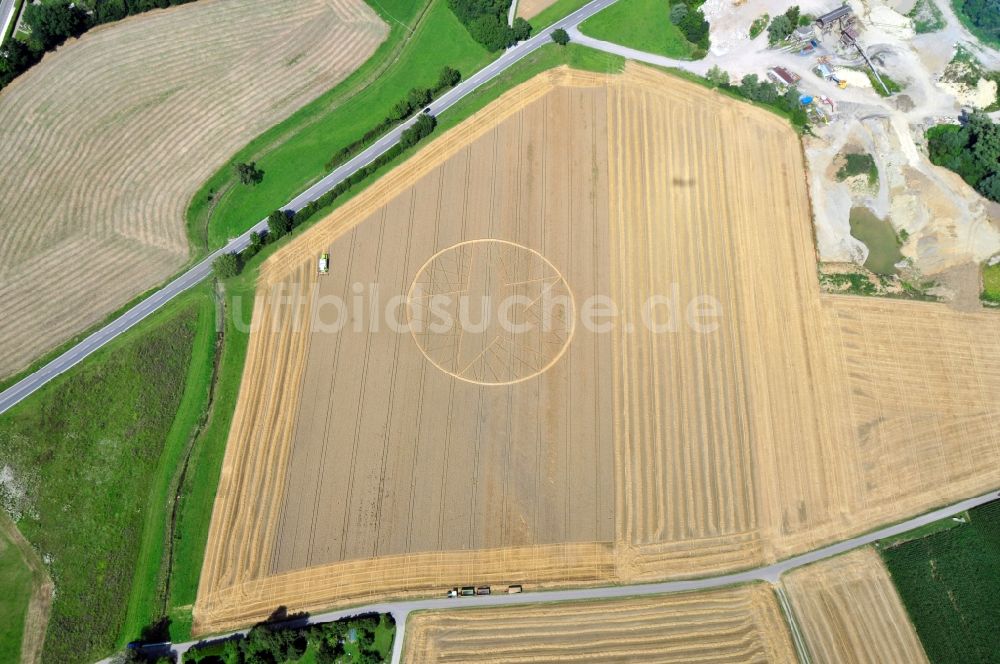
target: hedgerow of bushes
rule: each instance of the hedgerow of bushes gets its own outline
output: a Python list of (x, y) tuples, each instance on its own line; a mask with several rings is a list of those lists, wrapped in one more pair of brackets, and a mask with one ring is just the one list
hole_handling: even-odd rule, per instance
[(491, 51), (497, 51), (511, 46), (529, 37), (531, 32), (531, 25), (523, 18), (515, 18), (512, 25), (508, 25), (508, 15), (512, 0), (448, 0), (449, 7), (475, 40)]
[(459, 71), (451, 67), (444, 67), (440, 73), (438, 81), (434, 88), (412, 88), (403, 99), (396, 103), (388, 116), (357, 140), (337, 151), (325, 165), (327, 170), (331, 170), (344, 163), (356, 154), (368, 146), (398, 123), (406, 119), (438, 97), (442, 93), (458, 84), (461, 80), (462, 76)]

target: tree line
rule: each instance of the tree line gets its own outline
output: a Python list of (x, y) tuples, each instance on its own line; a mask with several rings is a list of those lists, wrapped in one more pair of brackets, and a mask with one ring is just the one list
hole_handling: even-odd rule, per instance
[(405, 97), (395, 104), (388, 115), (379, 123), (373, 127), (360, 138), (337, 151), (325, 165), (326, 170), (332, 170), (343, 163), (368, 146), (399, 122), (408, 118), (431, 102), (441, 94), (459, 83), (463, 77), (458, 70), (446, 65), (440, 72), (437, 82), (433, 88), (423, 88), (415, 87), (410, 89)]
[(995, 123), (984, 112), (974, 111), (963, 125), (938, 125), (929, 129), (927, 135), (930, 160), (936, 165), (945, 167), (957, 173), (987, 199), (1000, 203), (1000, 124)]
[[(394, 629), (394, 620), (391, 614), (368, 613), (338, 621), (311, 625), (291, 626), (273, 623), (260, 623), (244, 634), (238, 634), (228, 638), (198, 643), (185, 653), (184, 661), (196, 664), (280, 664), (298, 661), (310, 650), (315, 664), (334, 664), (348, 657), (348, 644), (354, 644), (358, 657), (349, 660), (361, 664), (380, 664), (386, 660), (376, 645), (377, 631), (384, 620), (389, 629)], [(126, 652), (118, 661), (125, 663), (167, 663), (173, 661), (166, 657), (151, 657), (137, 649)]]
[(957, 0), (955, 6), (980, 32), (985, 39), (996, 46), (1000, 46), (1000, 0)]
[(707, 53), (709, 46), (709, 31), (710, 25), (700, 8), (705, 0), (671, 0), (670, 21), (680, 29), (687, 41), (696, 46), (699, 52), (692, 55), (696, 59), (702, 57)]
[(239, 254), (225, 253), (213, 260), (213, 272), (217, 278), (224, 279), (238, 275), (249, 260), (262, 250), (264, 246), (276, 242), (306, 222), (320, 210), (328, 206), (383, 167), (387, 165), (433, 132), (436, 126), (436, 119), (428, 114), (421, 114), (414, 123), (402, 133), (400, 141), (370, 163), (357, 171), (315, 200), (310, 202), (297, 212), (281, 209), (273, 211), (268, 218), (268, 231), (250, 234), (251, 244)]
[(532, 27), (524, 18), (515, 18), (512, 25), (508, 25), (508, 15), (512, 0), (448, 0), (449, 7), (475, 40), (492, 52), (507, 48), (530, 37)]
[(783, 91), (774, 83), (768, 80), (762, 80), (755, 74), (749, 74), (740, 79), (739, 83), (731, 83), (729, 73), (714, 65), (707, 73), (707, 80), (713, 87), (717, 87), (743, 98), (775, 109), (787, 115), (792, 124), (800, 129), (804, 129), (808, 122), (808, 116), (800, 101), (800, 91), (792, 85)]
[(51, 0), (41, 4), (28, 3), (25, 7), (23, 19), (30, 32), (29, 37), (23, 41), (12, 37), (0, 53), (0, 90), (18, 76), (38, 62), (46, 52), (53, 50), (69, 38), (79, 36), (96, 25), (118, 21), (130, 15), (141, 13), (154, 9), (191, 2), (194, 0), (93, 0), (90, 11), (83, 7), (83, 3), (66, 0)]

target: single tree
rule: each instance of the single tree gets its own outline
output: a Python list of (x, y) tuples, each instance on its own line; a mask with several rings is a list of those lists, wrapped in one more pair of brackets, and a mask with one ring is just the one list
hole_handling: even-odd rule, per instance
[(768, 28), (768, 38), (769, 44), (774, 45), (786, 39), (792, 32), (795, 27), (787, 15), (779, 15), (773, 19)]
[(239, 274), (241, 267), (238, 255), (231, 253), (224, 253), (215, 259), (212, 266), (214, 275), (220, 279), (227, 279), (235, 276)]
[(268, 234), (272, 241), (276, 240), (289, 233), (292, 229), (292, 217), (286, 211), (278, 209), (272, 212), (268, 218)]
[(793, 27), (799, 25), (800, 13), (800, 9), (798, 5), (793, 5), (785, 12), (785, 16), (789, 19), (789, 21)]
[(255, 232), (251, 233), (250, 240), (250, 248), (254, 254), (258, 253), (264, 244), (265, 232)]
[(234, 169), (241, 183), (245, 185), (255, 185), (261, 182), (264, 176), (264, 172), (256, 166), (255, 162), (246, 163), (240, 162), (235, 165)]
[(707, 79), (716, 87), (729, 85), (730, 80), (729, 74), (727, 71), (723, 70), (717, 65), (713, 65), (706, 74)]
[(677, 25), (681, 23), (690, 11), (687, 5), (683, 3), (679, 3), (672, 6), (670, 9), (669, 17), (672, 24)]
[(458, 70), (448, 66), (445, 66), (440, 72), (437, 86), (439, 90), (455, 86), (460, 82), (462, 77), (460, 72)]
[(520, 41), (523, 41), (529, 38), (531, 33), (532, 27), (528, 21), (521, 17), (518, 17), (514, 19), (511, 29), (513, 34), (512, 39), (507, 45), (510, 46)]
[(551, 33), (552, 41), (561, 46), (567, 45), (570, 41), (570, 37), (567, 31), (561, 28), (558, 28)]

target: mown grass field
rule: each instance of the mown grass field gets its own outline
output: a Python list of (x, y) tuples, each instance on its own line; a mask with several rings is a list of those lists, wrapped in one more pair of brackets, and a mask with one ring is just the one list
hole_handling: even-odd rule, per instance
[[(369, 3), (392, 26), (390, 36), (371, 59), (349, 78), (283, 122), (263, 134), (237, 153), (230, 162), (205, 183), (188, 208), (189, 237), (197, 248), (221, 246), (228, 238), (239, 234), (326, 174), (325, 164), (337, 150), (360, 137), (389, 113), (390, 109), (413, 87), (433, 87), (443, 66), (455, 67), (465, 76), (481, 68), (495, 57), (472, 39), (443, 0), (432, 0), (429, 4), (403, 0), (382, 0)], [(264, 181), (255, 186), (236, 185), (232, 163), (255, 161), (265, 172)]]
[(48, 563), (56, 589), (42, 661), (81, 661), (99, 659), (122, 641), (125, 628), (140, 625), (147, 616), (157, 615), (163, 541), (169, 515), (169, 488), (199, 401), (185, 389), (202, 383), (205, 368), (202, 347), (212, 347), (214, 305), (204, 286), (176, 300), (150, 320), (50, 384), (0, 418), (0, 455), (12, 468), (22, 495), (7, 498), (21, 516), (17, 526)]
[(942, 530), (880, 551), (931, 662), (938, 663), (984, 664), (1000, 661), (1000, 634), (996, 629), (1000, 619), (1000, 500), (969, 511), (969, 523)]
[[(14, 543), (0, 527), (0, 587), (3, 591), (0, 595), (0, 662), (18, 662), (26, 613), (34, 585), (33, 574)], [(4, 520), (6, 516), (0, 515)]]
[(549, 26), (558, 20), (568, 15), (587, 4), (591, 0), (558, 0), (551, 5), (540, 12), (535, 16), (529, 19), (535, 33)]
[(621, 0), (581, 23), (580, 30), (586, 35), (632, 48), (673, 58), (690, 59), (695, 48), (685, 37), (679, 28), (670, 21), (670, 4), (661, 0)]

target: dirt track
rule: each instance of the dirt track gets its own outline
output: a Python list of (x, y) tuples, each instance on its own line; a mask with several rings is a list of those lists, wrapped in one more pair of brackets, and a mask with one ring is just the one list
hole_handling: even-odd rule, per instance
[(659, 663), (685, 663), (698, 661), (760, 663), (797, 662), (789, 635), (771, 588), (761, 585), (706, 592), (622, 600), (516, 606), (508, 608), (423, 612), (409, 616), (403, 659), (407, 664), (460, 663), (475, 661), (494, 663), (537, 662), (624, 661)]
[(857, 551), (794, 571), (783, 579), (791, 605), (804, 636), (813, 662), (820, 664), (843, 662), (906, 662), (912, 664), (928, 661), (907, 613), (878, 554), (873, 549), (862, 549)]
[[(255, 320), (267, 330), (254, 332), (236, 422), (231, 434), (196, 611), (196, 629), (218, 629), (247, 622), (282, 604), (305, 609), (432, 592), (457, 584), (521, 582), (539, 587), (691, 577), (760, 565), (998, 485), (1000, 468), (979, 461), (1000, 451), (1000, 325), (992, 313), (959, 314), (940, 305), (819, 295), (800, 145), (787, 124), (776, 116), (663, 74), (633, 66), (615, 77), (556, 70), (519, 87), (429, 146), (270, 259), (262, 272)], [(622, 311), (610, 334), (575, 332), (565, 356), (541, 375), (515, 385), (477, 386), (443, 372), (407, 335), (293, 332), (293, 309), (308, 320), (311, 305), (270, 304), (288, 288), (344, 294), (353, 280), (377, 281), (388, 295), (402, 292), (436, 251), (476, 236), (513, 239), (539, 253), (561, 271), (577, 302), (605, 288)], [(708, 294), (719, 304), (718, 328), (699, 333), (684, 325), (655, 334), (642, 322), (643, 303), (649, 295), (674, 295), (682, 305)], [(323, 250), (331, 250), (332, 274), (316, 279), (314, 261)], [(606, 147), (587, 137), (607, 132)]]
[(0, 377), (6, 376), (163, 280), (183, 265), (188, 255), (184, 212), (199, 186), (243, 145), (348, 75), (374, 51), (388, 29), (361, 0), (309, 0), (297, 4), (252, 0), (202, 0), (197, 3), (149, 13), (94, 30), (49, 55), (0, 94), (0, 142), (5, 148), (0, 166), (0, 215), (4, 235), (0, 247), (0, 339)]

